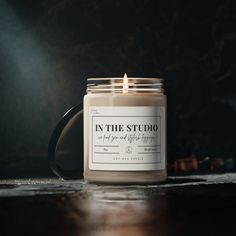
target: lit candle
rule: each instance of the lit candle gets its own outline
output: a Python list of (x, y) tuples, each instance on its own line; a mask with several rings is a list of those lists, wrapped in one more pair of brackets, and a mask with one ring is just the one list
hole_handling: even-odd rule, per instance
[(84, 98), (84, 177), (87, 182), (108, 183), (150, 183), (162, 181), (166, 179), (166, 97), (163, 93), (162, 84), (162, 80), (153, 78), (135, 78), (129, 77), (125, 74), (123, 78), (88, 78), (87, 94)]

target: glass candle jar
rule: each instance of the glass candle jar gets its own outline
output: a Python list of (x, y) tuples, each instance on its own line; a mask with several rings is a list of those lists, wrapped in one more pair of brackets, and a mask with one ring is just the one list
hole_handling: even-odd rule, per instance
[(162, 79), (154, 78), (125, 78), (91, 78), (87, 79), (87, 93), (84, 97), (84, 178), (86, 182), (103, 183), (154, 183), (166, 180), (166, 97), (163, 92), (162, 83)]

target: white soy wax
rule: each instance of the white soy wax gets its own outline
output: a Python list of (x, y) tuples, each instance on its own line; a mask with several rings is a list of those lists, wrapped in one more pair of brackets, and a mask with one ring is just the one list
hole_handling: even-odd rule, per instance
[(124, 78), (91, 78), (87, 79), (87, 93), (84, 97), (84, 178), (86, 182), (101, 183), (137, 183), (142, 184), (160, 182), (165, 180), (167, 175), (166, 168), (166, 97), (163, 92), (162, 83), (162, 79), (154, 78), (128, 78), (125, 74)]

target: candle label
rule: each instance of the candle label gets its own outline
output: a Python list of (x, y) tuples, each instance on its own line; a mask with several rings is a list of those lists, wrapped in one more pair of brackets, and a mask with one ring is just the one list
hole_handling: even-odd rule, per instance
[(90, 107), (89, 112), (89, 168), (93, 170), (133, 171), (152, 170), (160, 170), (165, 168), (165, 157), (166, 153), (165, 140), (165, 107), (161, 106), (155, 107), (147, 106), (125, 107), (99, 107)]

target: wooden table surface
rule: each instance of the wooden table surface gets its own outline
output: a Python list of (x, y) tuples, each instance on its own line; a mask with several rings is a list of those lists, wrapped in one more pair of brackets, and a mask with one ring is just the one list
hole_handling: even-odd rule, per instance
[(84, 183), (83, 180), (64, 181), (60, 179), (3, 180), (0, 181), (0, 235), (66, 235), (70, 236), (77, 235), (121, 236), (168, 235), (236, 235), (236, 174), (224, 174), (220, 175), (189, 176), (179, 177), (169, 177), (165, 184), (143, 186), (139, 185), (116, 186), (106, 185), (92, 185)]

